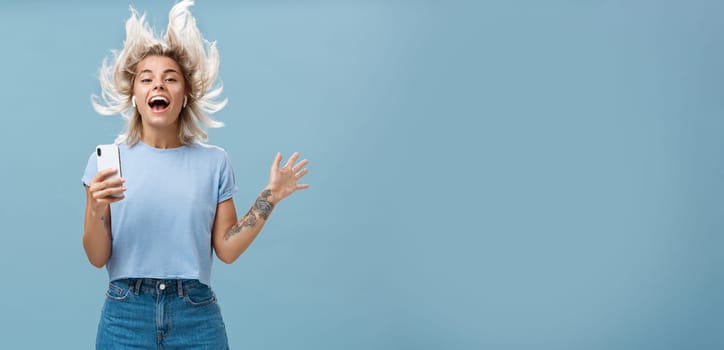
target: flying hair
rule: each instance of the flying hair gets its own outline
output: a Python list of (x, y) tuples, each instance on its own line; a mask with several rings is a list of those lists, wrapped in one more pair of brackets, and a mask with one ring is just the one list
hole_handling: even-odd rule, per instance
[(131, 6), (131, 15), (125, 24), (126, 36), (123, 47), (120, 51), (112, 50), (112, 59), (105, 58), (100, 68), (99, 77), (101, 96), (91, 95), (91, 102), (95, 110), (102, 115), (113, 115), (120, 114), (127, 122), (126, 129), (118, 135), (115, 142), (133, 145), (140, 140), (142, 128), (141, 117), (131, 101), (137, 65), (144, 59), (151, 56), (164, 56), (174, 59), (182, 69), (188, 97), (187, 106), (183, 108), (179, 117), (179, 141), (183, 144), (205, 141), (209, 138), (203, 127), (215, 128), (224, 126), (222, 122), (212, 119), (209, 115), (219, 111), (226, 105), (227, 99), (218, 100), (224, 87), (221, 81), (217, 82), (219, 66), (219, 55), (215, 42), (210, 42), (203, 38), (189, 9), (195, 3), (191, 0), (182, 0), (173, 6), (169, 13), (169, 23), (162, 40), (156, 36), (147, 22), (145, 12), (142, 16)]

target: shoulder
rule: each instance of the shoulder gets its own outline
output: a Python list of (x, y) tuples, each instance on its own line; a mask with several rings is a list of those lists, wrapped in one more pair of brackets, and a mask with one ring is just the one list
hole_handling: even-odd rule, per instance
[(219, 156), (228, 157), (227, 152), (221, 147), (214, 145), (203, 143), (198, 142), (188, 145), (189, 151), (200, 153), (211, 156)]
[(189, 148), (202, 150), (208, 152), (215, 152), (226, 153), (226, 152), (222, 147), (215, 145), (199, 142), (195, 142), (197, 143), (193, 143), (188, 146)]
[(212, 160), (215, 162), (224, 164), (229, 162), (229, 157), (226, 151), (221, 147), (214, 145), (203, 143), (194, 143), (187, 146), (187, 151), (192, 154), (196, 157)]

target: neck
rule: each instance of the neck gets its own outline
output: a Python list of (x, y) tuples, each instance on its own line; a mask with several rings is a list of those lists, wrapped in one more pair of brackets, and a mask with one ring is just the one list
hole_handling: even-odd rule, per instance
[(158, 130), (151, 127), (144, 127), (141, 133), (141, 139), (143, 143), (152, 147), (161, 149), (165, 149), (176, 148), (182, 146), (182, 145), (178, 138), (178, 134), (176, 130)]

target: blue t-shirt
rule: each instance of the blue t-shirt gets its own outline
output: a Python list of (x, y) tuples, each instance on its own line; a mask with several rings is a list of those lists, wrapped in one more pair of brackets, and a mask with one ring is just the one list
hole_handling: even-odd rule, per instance
[[(218, 203), (230, 199), (236, 190), (234, 173), (227, 154), (222, 148), (198, 143), (171, 149), (158, 149), (139, 142), (131, 147), (124, 143), (119, 145), (122, 175), (127, 189), (123, 200), (111, 204), (112, 246), (111, 256), (106, 265), (111, 281), (123, 278), (196, 279), (209, 286), (212, 261), (211, 233)], [(89, 158), (82, 180), (88, 186), (97, 172), (97, 160), (94, 152)]]

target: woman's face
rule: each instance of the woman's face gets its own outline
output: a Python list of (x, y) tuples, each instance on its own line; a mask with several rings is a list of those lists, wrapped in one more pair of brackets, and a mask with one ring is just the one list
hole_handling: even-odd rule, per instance
[(141, 61), (137, 66), (133, 89), (133, 96), (135, 97), (137, 109), (142, 118), (143, 126), (160, 129), (175, 128), (184, 103), (185, 87), (185, 81), (180, 67), (175, 60), (164, 56), (149, 56)]

